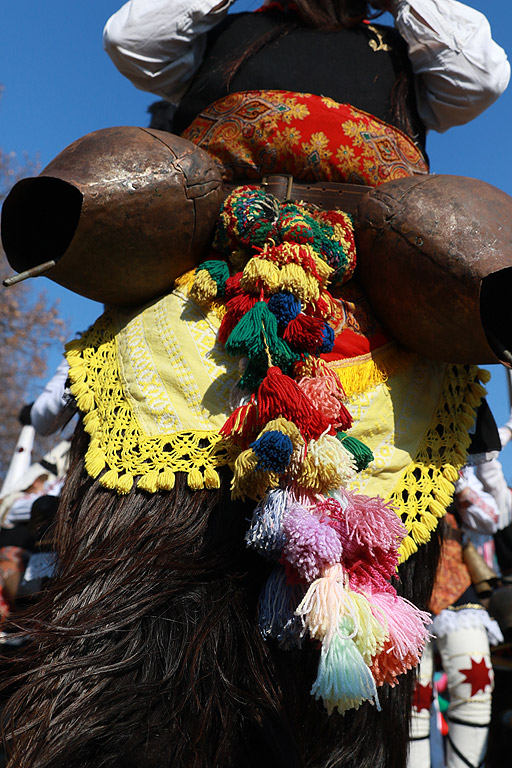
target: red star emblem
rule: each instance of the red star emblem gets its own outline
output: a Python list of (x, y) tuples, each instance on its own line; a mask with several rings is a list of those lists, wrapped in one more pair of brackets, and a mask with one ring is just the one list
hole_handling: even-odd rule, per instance
[(424, 686), (417, 681), (413, 696), (413, 707), (419, 712), (424, 709), (429, 711), (432, 703), (433, 695), (433, 688), (431, 682)]
[(490, 674), (491, 670), (486, 664), (485, 657), (480, 662), (476, 662), (471, 656), (471, 668), (467, 669), (460, 669), (459, 672), (464, 675), (466, 679), (461, 682), (471, 684), (471, 697), (480, 691), (484, 691), (487, 685), (491, 684)]

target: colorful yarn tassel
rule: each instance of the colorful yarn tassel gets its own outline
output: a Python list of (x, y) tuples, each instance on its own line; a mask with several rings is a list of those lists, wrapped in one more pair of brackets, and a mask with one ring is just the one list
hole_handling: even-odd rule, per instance
[(285, 471), (290, 461), (293, 450), (292, 442), (289, 436), (277, 430), (273, 430), (264, 433), (250, 445), (258, 460), (256, 470), (274, 471), (280, 473)]
[(301, 312), (301, 302), (293, 296), (290, 292), (285, 291), (281, 291), (271, 296), (268, 302), (268, 308), (276, 317), (279, 329), (282, 330)]
[(330, 715), (336, 708), (341, 715), (350, 709), (357, 709), (365, 701), (370, 701), (380, 710), (375, 682), (354, 641), (342, 633), (347, 630), (346, 623), (341, 622), (340, 630), (336, 632), (329, 643), (323, 643), (317, 676), (310, 693), (317, 699), (321, 699)]
[(283, 528), (285, 536), (285, 543), (283, 549), (283, 556), (293, 567), (302, 579), (309, 582), (319, 577), (325, 568), (340, 562), (342, 552), (340, 540), (334, 529), (329, 526), (328, 519), (322, 519), (298, 504), (294, 504), (285, 511), (283, 518)]
[(256, 360), (268, 355), (268, 349), (276, 344), (277, 338), (277, 321), (275, 317), (269, 310), (265, 301), (259, 301), (241, 318), (236, 326), (232, 331), (225, 345), (226, 351), (233, 356), (246, 355), (249, 359)]
[(317, 353), (322, 347), (324, 343), (324, 335), (325, 321), (301, 313), (292, 319), (288, 324), (283, 334), (283, 339), (294, 349), (311, 353)]
[(356, 476), (356, 466), (352, 455), (345, 451), (335, 437), (323, 434), (317, 441), (313, 440), (308, 443), (307, 453), (305, 457), (296, 480), (298, 484), (317, 493), (324, 494), (330, 492), (339, 487), (345, 485)]
[(296, 611), (297, 615), (302, 617), (303, 624), (312, 638), (329, 642), (337, 630), (342, 617), (346, 614), (350, 615), (351, 608), (347, 591), (345, 585), (346, 581), (341, 564), (336, 564), (326, 569), (323, 575), (311, 584)]
[(270, 575), (261, 594), (259, 604), (259, 627), (263, 638), (276, 638), (281, 648), (287, 649), (300, 646), (302, 642), (302, 624), (295, 610), (303, 595), (303, 588), (299, 585), (287, 585), (285, 572), (282, 567), (276, 567)]
[(367, 468), (370, 463), (374, 460), (374, 456), (372, 452), (363, 442), (340, 431), (337, 436), (345, 449), (351, 453), (355, 460), (358, 471), (362, 471)]
[(296, 424), (303, 437), (307, 440), (318, 437), (329, 427), (328, 421), (303, 393), (295, 381), (288, 376), (284, 375), (278, 367), (274, 366), (268, 369), (267, 375), (258, 390), (257, 395), (259, 422), (262, 426), (276, 417), (281, 416)]
[(278, 488), (269, 492), (263, 500), (259, 502), (254, 511), (251, 523), (245, 537), (247, 544), (269, 558), (279, 558), (285, 542), (285, 533), (283, 527), (283, 517), (286, 509), (290, 502), (290, 496), (289, 491)]

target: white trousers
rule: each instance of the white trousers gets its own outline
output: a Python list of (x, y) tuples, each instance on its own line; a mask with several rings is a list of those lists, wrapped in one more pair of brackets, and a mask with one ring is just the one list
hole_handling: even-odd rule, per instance
[[(490, 720), (494, 677), (490, 659), (489, 643), (485, 627), (462, 628), (435, 640), (447, 678), (450, 701), (447, 717), (449, 731), (446, 754), (446, 768), (479, 768), (485, 758)], [(433, 668), (433, 643), (428, 643), (424, 651), (420, 665), (411, 722), (408, 768), (430, 768), (430, 720), (429, 697), (431, 702)]]

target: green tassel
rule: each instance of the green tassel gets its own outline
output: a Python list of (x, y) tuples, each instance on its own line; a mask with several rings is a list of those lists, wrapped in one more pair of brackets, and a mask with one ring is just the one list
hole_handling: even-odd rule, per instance
[(337, 437), (342, 443), (344, 448), (352, 454), (355, 460), (358, 471), (366, 469), (370, 462), (374, 460), (374, 456), (371, 450), (362, 442), (356, 438), (349, 436), (343, 432), (338, 432)]
[(222, 296), (225, 292), (226, 283), (229, 276), (229, 268), (226, 262), (219, 260), (208, 260), (198, 266), (197, 271), (206, 270), (217, 285), (217, 296)]
[(350, 709), (357, 709), (365, 701), (371, 702), (380, 711), (380, 706), (375, 681), (361, 654), (351, 638), (342, 634), (347, 628), (342, 626), (329, 643), (323, 642), (317, 677), (311, 689), (311, 694), (317, 699), (322, 699), (329, 714), (336, 708), (342, 714)]
[[(245, 355), (251, 360), (258, 360), (267, 359), (271, 351), (278, 343), (278, 329), (276, 317), (268, 308), (267, 304), (263, 301), (259, 301), (242, 317), (231, 333), (226, 343), (225, 348), (230, 355)], [(273, 364), (269, 359), (268, 364)]]
[(244, 391), (256, 392), (266, 375), (268, 368), (268, 364), (266, 360), (262, 361), (255, 360), (249, 362), (237, 386)]
[(283, 373), (292, 377), (293, 377), (293, 371), (296, 363), (299, 358), (299, 354), (293, 352), (287, 343), (282, 338), (277, 338), (276, 343), (270, 348), (272, 364), (280, 368)]

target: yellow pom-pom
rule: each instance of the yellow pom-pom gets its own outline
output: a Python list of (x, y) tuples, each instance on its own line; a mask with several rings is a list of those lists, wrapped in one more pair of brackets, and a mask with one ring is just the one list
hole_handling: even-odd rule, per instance
[(220, 479), (218, 474), (216, 470), (211, 467), (206, 467), (204, 474), (204, 482), (205, 488), (210, 489), (216, 489), (220, 488)]
[(87, 374), (87, 369), (82, 363), (77, 361), (70, 370), (70, 378), (73, 383), (77, 383), (79, 384), (84, 382), (86, 378)]
[(119, 494), (123, 495), (128, 494), (131, 490), (133, 486), (134, 479), (132, 475), (128, 473), (124, 473), (124, 474), (118, 477), (116, 489)]
[(100, 426), (100, 422), (98, 416), (97, 410), (94, 409), (85, 414), (83, 421), (84, 430), (90, 435), (94, 435)]
[(188, 486), (193, 490), (199, 490), (203, 489), (204, 485), (204, 481), (203, 476), (199, 469), (193, 468), (188, 475)]
[(233, 471), (233, 477), (231, 483), (231, 494), (233, 499), (241, 499), (250, 498), (256, 500), (260, 500), (269, 489), (279, 487), (280, 479), (279, 475), (275, 472), (262, 470), (255, 470), (259, 460), (252, 450), (250, 449), (244, 451), (237, 457)]
[[(443, 474), (446, 479), (451, 483), (455, 483), (459, 476), (457, 471), (454, 466), (449, 465), (445, 465), (443, 469)], [(449, 492), (453, 492), (453, 488), (451, 488)]]
[(145, 491), (149, 493), (155, 493), (158, 489), (158, 481), (159, 473), (153, 469), (152, 471), (148, 472), (140, 477), (137, 483), (137, 488), (141, 490)]
[(216, 297), (218, 289), (217, 284), (206, 269), (199, 270), (195, 277), (194, 282), (190, 291), (191, 296), (201, 302), (207, 301)]
[(329, 281), (334, 269), (329, 265), (322, 259), (311, 249), (311, 255), (321, 282), (322, 287), (325, 287)]
[(174, 489), (175, 483), (175, 474), (170, 468), (166, 467), (158, 474), (157, 485), (159, 490), (166, 491), (170, 491)]
[(118, 480), (118, 474), (117, 470), (113, 469), (109, 469), (99, 480), (100, 484), (104, 487), (111, 490), (115, 490), (117, 488)]
[(418, 546), (414, 541), (411, 536), (407, 535), (402, 541), (399, 550), (399, 562), (402, 563), (418, 551)]
[(283, 266), (281, 270), (280, 284), (281, 290), (287, 290), (307, 304), (317, 300), (320, 294), (319, 285), (318, 281), (312, 275), (307, 275), (303, 268), (299, 265), (294, 263), (288, 263)]
[(87, 472), (92, 478), (96, 478), (101, 472), (104, 469), (106, 461), (103, 452), (97, 447), (93, 446), (91, 441), (85, 459), (85, 468)]
[(436, 500), (431, 499), (429, 503), (429, 509), (432, 514), (437, 518), (441, 518), (445, 515), (446, 511), (446, 506), (444, 506)]
[(491, 372), (485, 369), (478, 369), (478, 377), (482, 384), (487, 384), (491, 379)]
[(95, 408), (95, 403), (93, 394), (89, 389), (84, 389), (83, 385), (76, 384), (71, 386), (70, 389), (71, 393), (75, 396), (78, 408), (83, 412), (87, 412)]
[(420, 516), (421, 521), (426, 527), (429, 531), (433, 531), (437, 528), (438, 521), (435, 515), (425, 511)]
[(245, 266), (240, 283), (240, 287), (244, 290), (250, 292), (258, 291), (263, 287), (270, 293), (274, 293), (279, 289), (280, 283), (280, 268), (274, 263), (265, 259), (253, 258)]
[(411, 525), (411, 533), (414, 540), (417, 544), (423, 544), (427, 543), (430, 539), (430, 533), (426, 526), (420, 522), (414, 521)]

